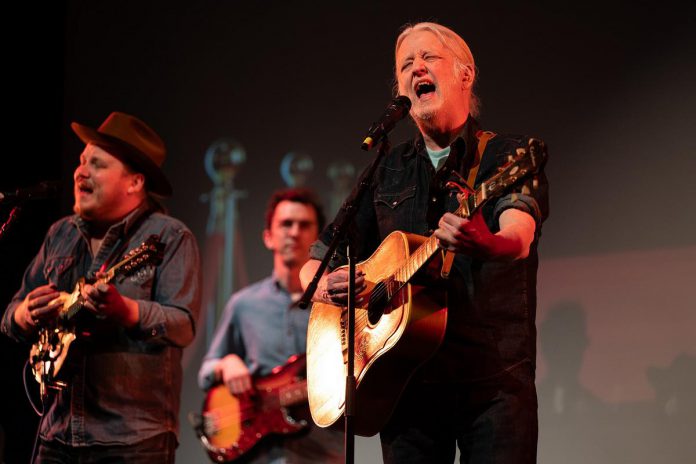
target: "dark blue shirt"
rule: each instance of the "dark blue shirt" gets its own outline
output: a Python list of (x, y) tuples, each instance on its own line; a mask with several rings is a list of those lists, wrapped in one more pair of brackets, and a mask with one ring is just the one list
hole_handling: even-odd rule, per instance
[(26, 270), (21, 287), (9, 305), (2, 320), (1, 331), (7, 335), (22, 342), (33, 342), (21, 335), (14, 321), (14, 311), (32, 289), (45, 284), (54, 284), (59, 291), (71, 292), (76, 281), (83, 276), (93, 276), (115, 251), (119, 256), (111, 260), (111, 264), (120, 259), (121, 251), (136, 248), (152, 234), (157, 234), (164, 245), (164, 256), (160, 265), (144, 267), (133, 275), (114, 278), (112, 282), (121, 294), (137, 301), (140, 320), (135, 327), (128, 329), (118, 326), (110, 326), (94, 332), (93, 337), (80, 337), (72, 343), (58, 378), (68, 383), (66, 388), (50, 395), (44, 418), (41, 423), (41, 437), (45, 440), (54, 440), (72, 446), (132, 444), (165, 432), (177, 433), (182, 371), (181, 363), (182, 349), (194, 339), (194, 325), (199, 309), (199, 255), (195, 239), (189, 230), (178, 220), (157, 212), (150, 214), (148, 206), (143, 206), (109, 229), (96, 256), (91, 254), (89, 224), (76, 216), (63, 218), (52, 225), (38, 254)]
[[(542, 171), (538, 177), (538, 186), (528, 194), (521, 194), (521, 186), (483, 205), (482, 214), (492, 233), (499, 231), (498, 218), (508, 207), (528, 212), (536, 221), (536, 233), (527, 258), (509, 262), (476, 259), (457, 253), (449, 279), (445, 282), (448, 301), (448, 324), (445, 340), (437, 355), (422, 369), (422, 375), (428, 379), (448, 381), (470, 381), (495, 375), (522, 362), (534, 363), (536, 344), (535, 316), (536, 298), (537, 245), (542, 223), (548, 215), (547, 181)], [(460, 137), (453, 142), (450, 154), (444, 166), (436, 172), (427, 153), (422, 136), (394, 148), (378, 166), (373, 183), (358, 207), (355, 227), (359, 260), (367, 259), (388, 234), (396, 230), (430, 236), (444, 213), (453, 211), (459, 206), (455, 193), (445, 186), (450, 179), (461, 184), (461, 178), (466, 178), (478, 144), (478, 124), (470, 117)], [(498, 167), (506, 163), (508, 155), (527, 145), (528, 137), (497, 135), (488, 141), (475, 182), (476, 186), (496, 173)], [(312, 257), (321, 260), (333, 235), (333, 227), (329, 225), (312, 248)], [(337, 253), (330, 266), (334, 268), (346, 262), (343, 253)]]

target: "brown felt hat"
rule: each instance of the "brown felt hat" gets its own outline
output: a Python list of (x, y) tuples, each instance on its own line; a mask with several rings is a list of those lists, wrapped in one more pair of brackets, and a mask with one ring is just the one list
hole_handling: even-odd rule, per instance
[(121, 112), (112, 112), (97, 130), (93, 129), (75, 122), (71, 124), (72, 129), (85, 144), (91, 143), (100, 147), (145, 176), (147, 191), (163, 196), (171, 196), (172, 188), (161, 168), (166, 156), (166, 149), (164, 143), (157, 133), (142, 121), (135, 117)]

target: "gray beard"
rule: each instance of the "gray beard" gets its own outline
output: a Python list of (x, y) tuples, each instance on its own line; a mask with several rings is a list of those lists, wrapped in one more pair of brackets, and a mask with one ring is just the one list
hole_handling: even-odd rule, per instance
[(416, 120), (428, 123), (433, 121), (435, 118), (435, 112), (431, 110), (426, 110), (424, 111), (420, 111), (414, 114)]

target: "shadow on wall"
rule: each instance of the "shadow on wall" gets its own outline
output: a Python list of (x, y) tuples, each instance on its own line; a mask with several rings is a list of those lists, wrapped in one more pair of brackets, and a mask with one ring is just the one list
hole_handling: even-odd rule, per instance
[(643, 463), (683, 463), (696, 456), (696, 442), (693, 437), (696, 414), (696, 358), (682, 353), (666, 368), (649, 367), (647, 374), (650, 382), (656, 391), (655, 401), (612, 404), (603, 401), (582, 385), (579, 379), (584, 356), (589, 344), (585, 312), (579, 302), (567, 301), (555, 304), (539, 327), (540, 348), (547, 363), (547, 374), (538, 386), (540, 431), (539, 446), (539, 463), (615, 463), (620, 462)]

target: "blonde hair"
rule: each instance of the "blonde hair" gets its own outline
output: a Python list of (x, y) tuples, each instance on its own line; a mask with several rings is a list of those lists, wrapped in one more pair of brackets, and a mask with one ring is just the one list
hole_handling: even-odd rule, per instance
[[(401, 32), (396, 41), (395, 48), (395, 63), (396, 61), (396, 55), (404, 39), (413, 32), (422, 31), (427, 31), (433, 34), (454, 56), (455, 68), (456, 75), (460, 76), (463, 71), (468, 68), (471, 72), (473, 77), (472, 86), (476, 81), (477, 72), (473, 55), (469, 47), (462, 37), (450, 29), (440, 24), (431, 22), (421, 22), (414, 24), (407, 24), (402, 28)], [(469, 111), (472, 116), (478, 117), (480, 113), (480, 100), (474, 92), (472, 87), (469, 103)], [(398, 86), (397, 71), (395, 67), (394, 71), (395, 75), (394, 90), (395, 96), (398, 95)]]

